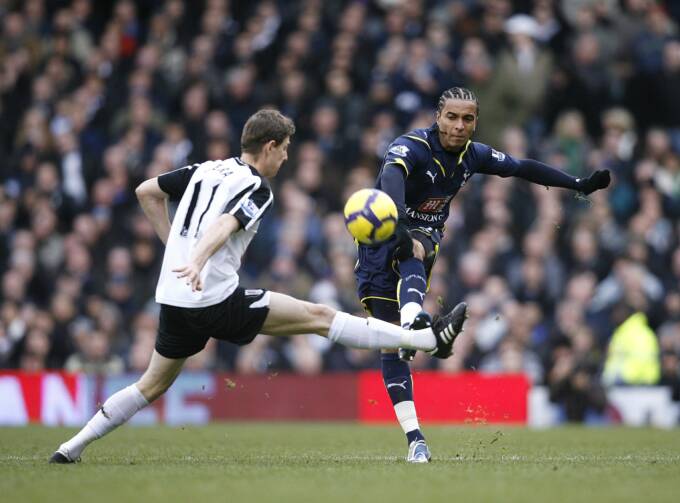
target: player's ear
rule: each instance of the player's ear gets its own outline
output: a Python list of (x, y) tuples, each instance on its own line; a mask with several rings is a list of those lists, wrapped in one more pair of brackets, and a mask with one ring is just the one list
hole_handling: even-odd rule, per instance
[(270, 140), (263, 145), (263, 151), (264, 151), (268, 153), (272, 151), (276, 146), (276, 141), (274, 140)]

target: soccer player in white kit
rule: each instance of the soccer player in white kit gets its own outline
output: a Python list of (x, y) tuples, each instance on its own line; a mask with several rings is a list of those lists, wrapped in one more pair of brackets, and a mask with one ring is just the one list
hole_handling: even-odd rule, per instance
[[(200, 352), (211, 337), (243, 345), (248, 344), (259, 333), (275, 336), (315, 333), (346, 346), (357, 348), (407, 348), (425, 351), (441, 359), (450, 356), (454, 339), (462, 330), (465, 309), (454, 310), (434, 323), (431, 329), (409, 330), (373, 318), (363, 319), (330, 308), (262, 289), (246, 290), (239, 286), (238, 270), (245, 250), (257, 231), (261, 217), (272, 206), (273, 198), (267, 179), (275, 176), (286, 159), (288, 146), (295, 129), (292, 121), (275, 110), (260, 110), (247, 120), (241, 138), (242, 155), (225, 160), (210, 161), (179, 169), (144, 182), (135, 190), (141, 206), (166, 247), (155, 299), (161, 306), (157, 339), (148, 368), (137, 382), (113, 394), (77, 434), (59, 447), (49, 461), (55, 463), (72, 463), (79, 459), (86, 446), (110, 432), (163, 394), (177, 377), (187, 357)], [(167, 200), (180, 201), (171, 224), (169, 217)]]

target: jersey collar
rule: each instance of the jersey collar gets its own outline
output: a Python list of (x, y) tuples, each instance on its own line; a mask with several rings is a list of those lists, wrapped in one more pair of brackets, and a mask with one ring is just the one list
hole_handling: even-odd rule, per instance
[(262, 177), (258, 171), (251, 165), (242, 160), (240, 157), (234, 157), (235, 160), (239, 165), (246, 166), (249, 168), (252, 174), (263, 179), (264, 181), (264, 177)]
[(439, 138), (438, 129), (437, 123), (435, 123), (427, 130), (430, 143), (433, 152), (443, 152), (457, 157), (456, 165), (460, 165), (471, 143), (471, 140), (468, 140), (463, 148), (458, 152), (450, 152), (444, 149), (440, 142)]

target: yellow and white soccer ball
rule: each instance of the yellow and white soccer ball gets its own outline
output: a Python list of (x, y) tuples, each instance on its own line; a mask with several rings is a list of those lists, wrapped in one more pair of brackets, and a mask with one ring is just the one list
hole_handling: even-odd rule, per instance
[(359, 243), (367, 245), (377, 245), (389, 239), (395, 233), (398, 215), (397, 208), (391, 197), (384, 192), (377, 189), (361, 189), (350, 196), (345, 205), (344, 212), (345, 224), (349, 232)]

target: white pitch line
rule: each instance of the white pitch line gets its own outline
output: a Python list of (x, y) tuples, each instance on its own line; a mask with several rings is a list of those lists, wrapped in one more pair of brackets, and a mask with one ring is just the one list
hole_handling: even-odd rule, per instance
[[(510, 463), (553, 463), (628, 462), (645, 463), (654, 462), (671, 464), (680, 462), (680, 455), (666, 456), (639, 456), (635, 455), (613, 456), (586, 456), (582, 455), (562, 456), (547, 456), (535, 457), (519, 455), (484, 456), (470, 455), (464, 456), (434, 456), (432, 461), (449, 462), (487, 462)], [(243, 461), (248, 462), (257, 461), (273, 463), (288, 461), (332, 462), (353, 461), (388, 462), (400, 461), (404, 458), (397, 456), (359, 456), (355, 455), (341, 456), (322, 456), (309, 454), (311, 455), (304, 455), (268, 456), (264, 455), (254, 456), (244, 456)], [(221, 463), (238, 461), (238, 459), (227, 456), (219, 457), (185, 456), (174, 459), (181, 461), (204, 463)], [(21, 456), (0, 456), (0, 462), (23, 461), (33, 461), (48, 460), (50, 455)], [(138, 459), (144, 463), (167, 462), (168, 457), (160, 457), (152, 458), (144, 456), (122, 456), (115, 459), (119, 460)], [(101, 456), (94, 456), (93, 460), (100, 462)], [(113, 457), (103, 456), (108, 461), (114, 461)]]

